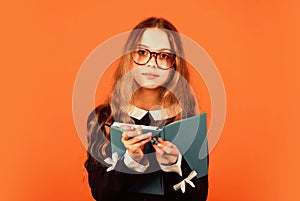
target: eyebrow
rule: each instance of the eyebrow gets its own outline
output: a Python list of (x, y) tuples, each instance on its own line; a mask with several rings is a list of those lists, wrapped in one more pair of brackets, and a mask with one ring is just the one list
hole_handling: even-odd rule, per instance
[[(151, 48), (149, 46), (142, 44), (138, 44), (137, 47)], [(159, 49), (156, 51), (161, 51), (166, 50), (172, 52), (172, 50), (168, 48), (161, 48), (163, 49)]]

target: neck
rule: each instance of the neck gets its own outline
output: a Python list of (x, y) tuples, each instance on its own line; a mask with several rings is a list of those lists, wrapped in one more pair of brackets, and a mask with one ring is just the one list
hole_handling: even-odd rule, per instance
[(149, 110), (153, 109), (153, 106), (157, 105), (161, 105), (161, 93), (162, 89), (160, 86), (159, 88), (153, 89), (140, 88), (140, 89), (135, 92), (134, 97), (133, 104), (137, 107), (141, 108), (142, 109)]

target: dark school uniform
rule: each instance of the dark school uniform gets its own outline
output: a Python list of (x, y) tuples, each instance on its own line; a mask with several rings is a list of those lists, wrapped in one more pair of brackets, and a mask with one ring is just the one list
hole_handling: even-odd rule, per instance
[[(195, 189), (188, 184), (186, 184), (186, 189), (184, 194), (180, 189), (175, 191), (173, 187), (187, 177), (192, 171), (183, 157), (181, 163), (182, 176), (175, 172), (165, 172), (160, 169), (157, 160), (149, 159), (150, 163), (150, 168), (157, 168), (158, 171), (146, 173), (139, 173), (129, 168), (125, 165), (123, 156), (119, 159), (114, 170), (107, 172), (107, 167), (93, 159), (90, 154), (85, 164), (88, 174), (88, 180), (92, 195), (96, 201), (186, 201), (204, 201), (207, 199), (208, 189), (208, 176), (206, 176), (199, 178), (194, 177), (191, 181), (195, 184)], [(176, 114), (173, 115), (169, 113), (166, 116), (166, 111), (161, 111), (165, 113), (161, 115), (159, 109), (152, 113), (133, 106), (128, 113), (137, 125), (157, 125), (157, 123), (162, 124), (167, 124), (171, 122)], [(157, 195), (133, 192), (128, 191), (137, 181), (150, 181), (158, 174), (162, 175), (164, 184), (165, 195)], [(99, 120), (99, 118), (105, 119), (109, 116), (111, 111), (109, 105), (103, 105), (96, 108), (94, 112), (89, 117), (88, 122), (94, 119)], [(97, 129), (98, 123), (93, 129), (93, 132), (100, 131)], [(100, 130), (105, 128), (104, 124)], [(116, 171), (121, 169), (123, 171)]]

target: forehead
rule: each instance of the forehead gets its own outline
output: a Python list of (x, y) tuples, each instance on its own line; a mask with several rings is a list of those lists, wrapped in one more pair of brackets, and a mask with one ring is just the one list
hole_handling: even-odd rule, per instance
[(144, 32), (140, 42), (141, 45), (144, 45), (152, 49), (158, 49), (156, 50), (163, 49), (171, 49), (169, 40), (167, 34), (163, 31), (159, 29), (153, 28), (148, 28), (150, 29), (146, 29), (145, 32)]

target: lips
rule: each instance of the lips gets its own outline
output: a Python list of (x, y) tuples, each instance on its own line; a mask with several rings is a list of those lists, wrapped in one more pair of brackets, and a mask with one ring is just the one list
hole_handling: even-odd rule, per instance
[(159, 77), (159, 75), (151, 73), (142, 73), (143, 77), (144, 76), (148, 79), (154, 79)]

